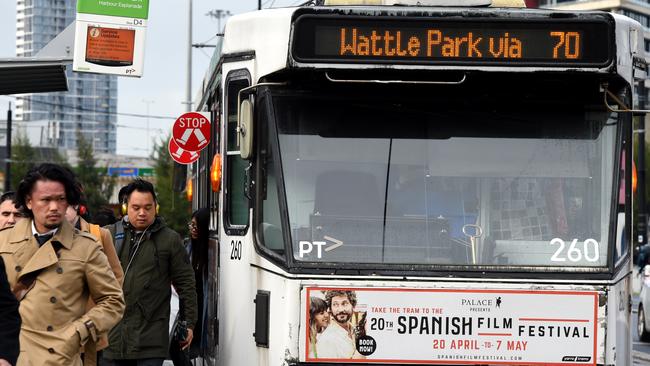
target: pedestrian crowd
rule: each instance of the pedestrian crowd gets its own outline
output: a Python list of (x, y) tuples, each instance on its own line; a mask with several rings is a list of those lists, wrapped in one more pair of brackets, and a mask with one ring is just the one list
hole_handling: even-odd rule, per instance
[[(54, 164), (45, 163), (31, 169), (20, 182), (15, 192), (6, 192), (0, 196), (0, 340), (0, 366), (51, 365), (161, 366), (171, 352), (176, 365), (187, 365), (194, 352), (205, 341), (201, 336), (206, 309), (203, 291), (207, 268), (203, 251), (207, 246), (208, 210), (199, 210), (191, 217), (189, 246), (185, 246), (179, 234), (170, 228), (158, 214), (159, 206), (154, 186), (150, 182), (137, 178), (121, 189), (119, 194), (121, 218), (113, 220), (111, 211), (103, 210), (94, 223), (88, 221), (83, 188), (70, 169)], [(179, 297), (181, 319), (170, 343), (169, 320), (172, 287)]]

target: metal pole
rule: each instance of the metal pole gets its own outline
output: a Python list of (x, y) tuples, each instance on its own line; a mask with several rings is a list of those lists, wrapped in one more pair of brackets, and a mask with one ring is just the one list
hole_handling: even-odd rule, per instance
[(11, 190), (11, 154), (12, 154), (11, 150), (11, 146), (12, 134), (11, 135), (12, 127), (12, 116), (11, 103), (9, 103), (9, 107), (7, 113), (6, 139), (6, 157), (5, 180), (5, 192)]
[(148, 153), (151, 153), (150, 148), (150, 123), (149, 125), (150, 119), (149, 120), (150, 110), (150, 104), (156, 102), (153, 100), (144, 99), (142, 100), (146, 105), (146, 115), (147, 113), (146, 120), (146, 140), (147, 138), (146, 148)]
[[(185, 102), (186, 104), (186, 111), (188, 112), (192, 111), (191, 85), (192, 71), (192, 0), (188, 0), (188, 28), (187, 51), (187, 69), (186, 92)], [(174, 162), (173, 169), (173, 178), (172, 187), (175, 192), (182, 192), (185, 188), (185, 178), (187, 174), (186, 166), (178, 163)]]
[(258, 10), (261, 10), (262, 8), (262, 0), (258, 0)]
[(191, 95), (192, 75), (192, 0), (188, 0), (188, 30), (187, 53), (187, 71), (186, 90), (186, 94), (187, 112), (192, 111), (192, 99)]

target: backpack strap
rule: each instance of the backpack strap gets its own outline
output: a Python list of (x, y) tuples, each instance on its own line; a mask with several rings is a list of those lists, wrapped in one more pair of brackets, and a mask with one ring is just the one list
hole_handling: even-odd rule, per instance
[(95, 224), (90, 224), (89, 222), (89, 228), (90, 234), (94, 236), (98, 241), (100, 244), (104, 244), (103, 243), (101, 235), (100, 226)]
[(114, 224), (115, 229), (114, 236), (114, 244), (118, 258), (120, 255), (120, 253), (123, 246), (125, 234), (124, 229), (124, 220), (120, 220)]

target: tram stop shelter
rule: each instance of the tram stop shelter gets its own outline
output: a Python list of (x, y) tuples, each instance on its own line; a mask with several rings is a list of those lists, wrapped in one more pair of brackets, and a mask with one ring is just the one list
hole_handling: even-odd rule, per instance
[(72, 59), (36, 58), (27, 58), (21, 57), (17, 58), (0, 59), (0, 95), (64, 91), (68, 90), (66, 71), (66, 65), (71, 64)]
[(66, 68), (73, 63), (72, 55), (74, 47), (74, 22), (47, 44), (33, 57), (0, 58), (0, 95), (68, 91)]

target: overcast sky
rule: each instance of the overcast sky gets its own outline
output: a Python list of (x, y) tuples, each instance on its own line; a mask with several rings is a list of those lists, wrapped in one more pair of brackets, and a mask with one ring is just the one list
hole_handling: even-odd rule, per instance
[[(186, 110), (182, 103), (185, 97), (186, 83), (187, 1), (150, 1), (149, 22), (147, 32), (144, 73), (143, 77), (139, 79), (120, 77), (118, 81), (118, 113), (129, 113), (146, 114), (148, 104), (150, 115), (175, 117)], [(257, 9), (257, 0), (193, 0), (193, 43), (214, 43), (219, 24), (215, 18), (206, 15), (209, 11), (219, 9), (236, 14)], [(146, 148), (146, 128), (147, 122), (145, 118), (118, 116), (117, 154), (148, 156)], [(16, 2), (12, 0), (0, 0), (0, 58), (15, 57), (16, 25)], [(206, 48), (193, 50), (193, 73), (192, 98), (196, 95), (196, 87), (205, 74), (213, 49)], [(151, 140), (157, 135), (167, 134), (174, 120), (149, 119)], [(264, 7), (273, 7), (288, 6), (304, 2), (304, 0), (263, 0)], [(0, 96), (0, 119), (5, 120), (8, 103), (15, 100), (9, 96)], [(221, 26), (225, 25), (225, 20), (221, 20)]]

